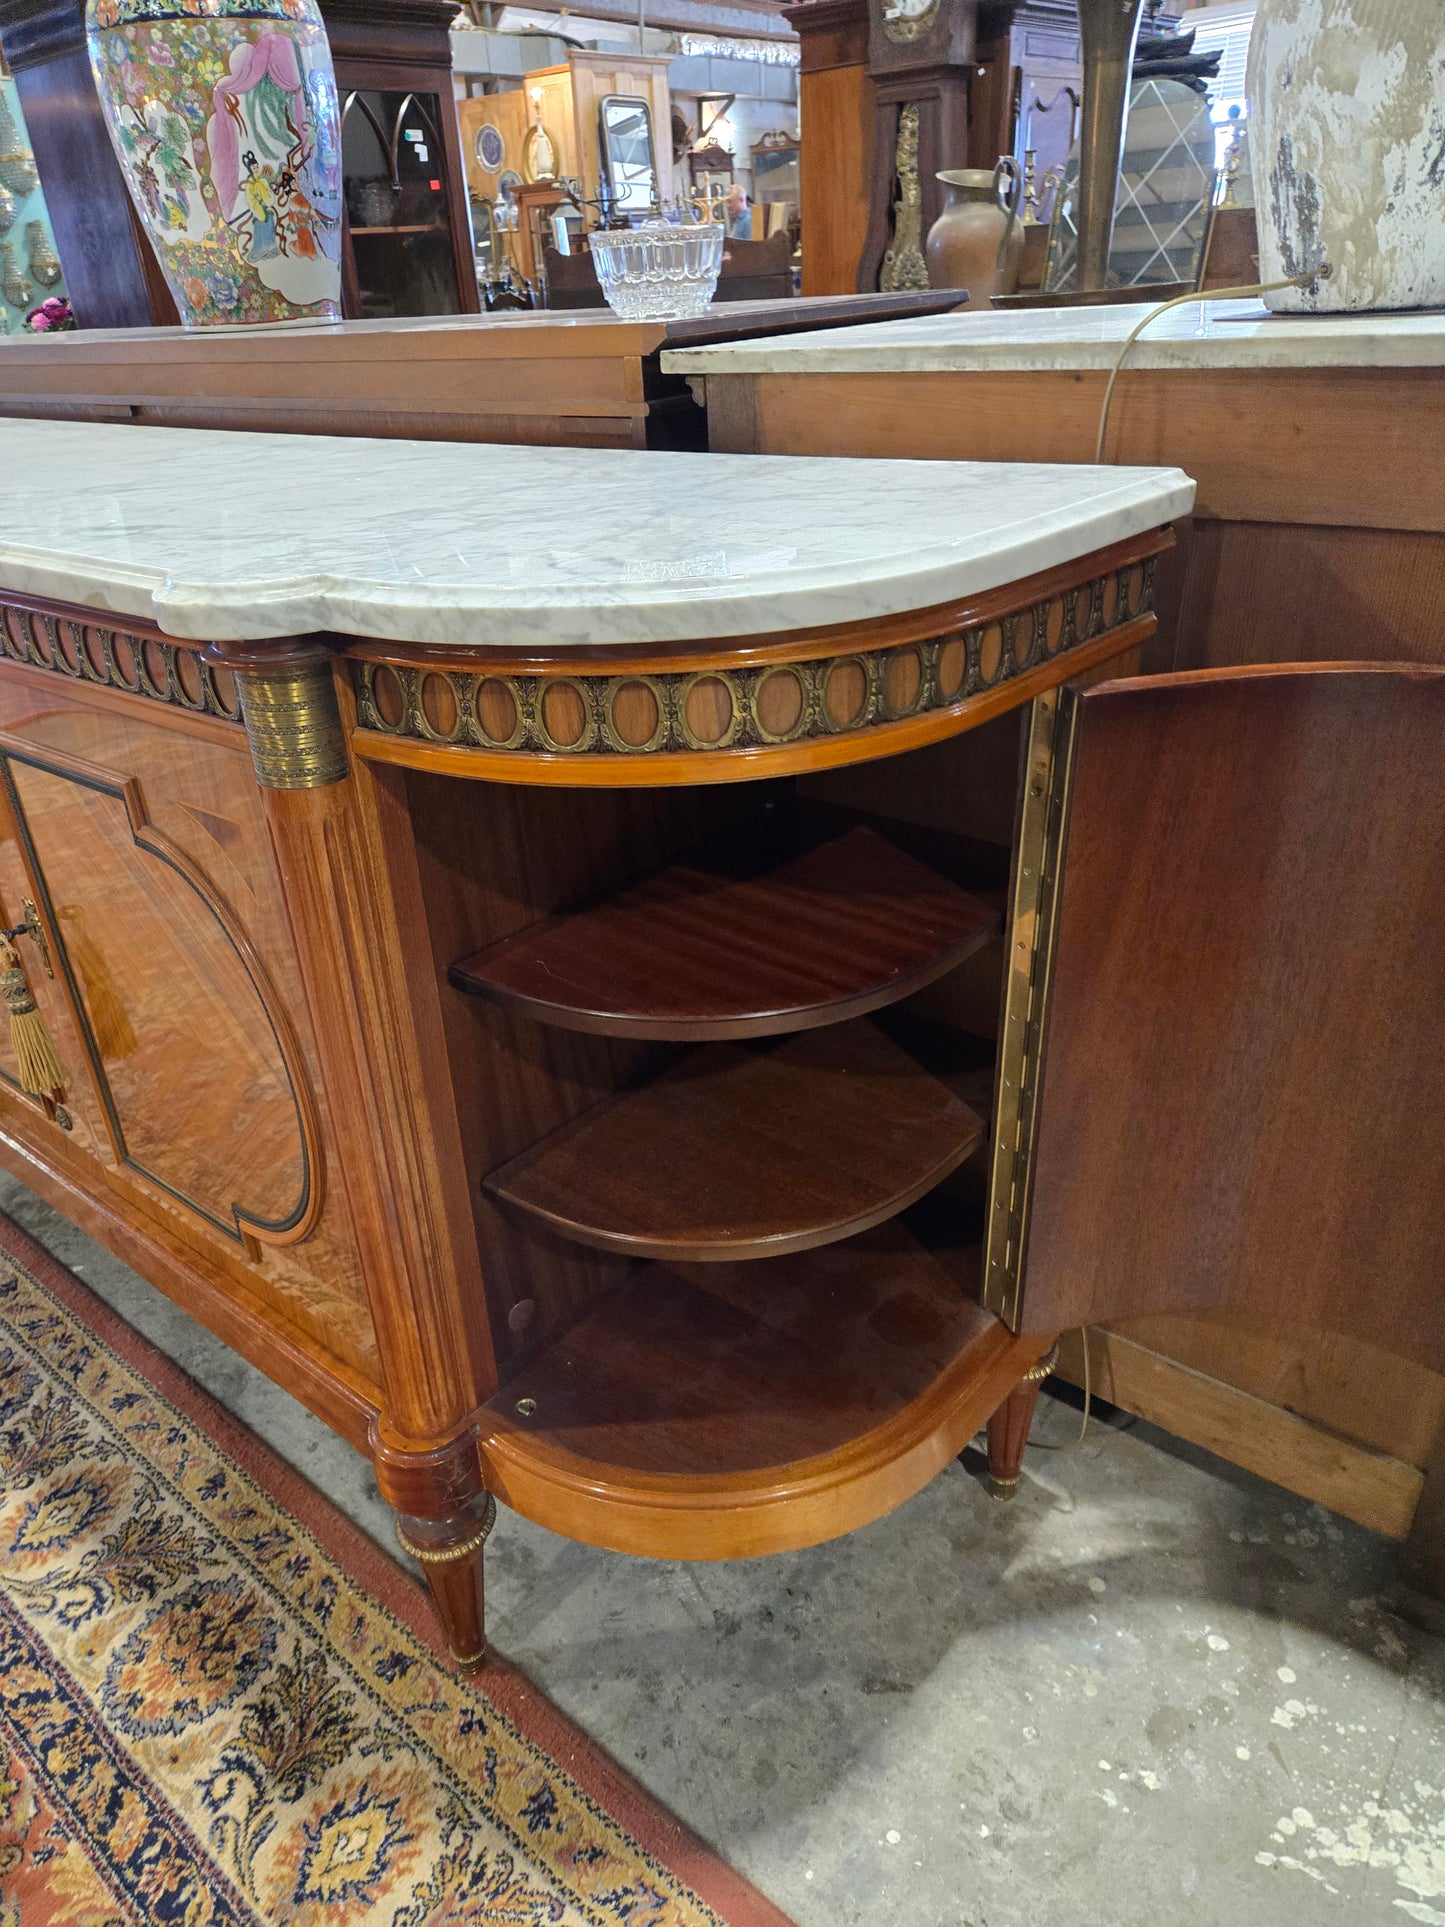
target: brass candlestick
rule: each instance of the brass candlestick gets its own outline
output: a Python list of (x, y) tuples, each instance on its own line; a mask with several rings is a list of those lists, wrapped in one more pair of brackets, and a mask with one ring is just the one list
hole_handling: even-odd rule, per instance
[(1040, 201), (1037, 189), (1037, 149), (1029, 148), (1024, 151), (1024, 225), (1037, 225), (1039, 220), (1038, 212)]
[(1083, 90), (1078, 213), (1079, 288), (1088, 293), (1106, 288), (1133, 58), (1140, 27), (1143, 0), (1078, 0), (1083, 56)]

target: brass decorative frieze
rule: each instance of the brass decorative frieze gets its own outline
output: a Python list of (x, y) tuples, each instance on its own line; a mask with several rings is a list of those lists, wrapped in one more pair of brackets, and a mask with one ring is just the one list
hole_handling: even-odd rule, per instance
[(352, 660), (358, 728), (391, 738), (523, 757), (618, 756), (735, 753), (864, 734), (956, 707), (1147, 613), (1153, 605), (1152, 557), (1041, 601), (1028, 609), (926, 640), (798, 662), (658, 673), (621, 672), (605, 675), (456, 670)]
[(988, 1215), (985, 1237), (983, 1303), (1014, 1330), (1020, 1323), (1032, 1179), (1032, 1152), (1058, 904), (1062, 880), (1061, 853), (1066, 833), (1078, 699), (1069, 689), (1053, 689), (1034, 699), (1030, 716), (1008, 924), (1003, 1020), (998, 1056)]
[(76, 682), (111, 688), (185, 710), (239, 724), (241, 719), (239, 699), (230, 676), (220, 675), (200, 657), (199, 648), (130, 632), (112, 625), (83, 621), (11, 604), (0, 604), (0, 644), (7, 659), (56, 673)]
[(919, 173), (920, 108), (916, 103), (907, 103), (900, 111), (895, 153), (895, 169), (898, 191), (893, 207), (893, 239), (884, 256), (879, 277), (880, 291), (925, 290), (929, 284), (923, 248), (921, 188)]
[(349, 765), (330, 663), (325, 657), (301, 662), (279, 662), (273, 667), (240, 670), (242, 711), (257, 781), (265, 789), (300, 789), (320, 787), (346, 778)]

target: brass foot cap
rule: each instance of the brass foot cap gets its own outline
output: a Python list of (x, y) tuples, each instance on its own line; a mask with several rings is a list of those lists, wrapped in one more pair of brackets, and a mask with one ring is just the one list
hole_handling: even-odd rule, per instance
[(471, 1655), (459, 1655), (453, 1651), (449, 1654), (459, 1673), (466, 1677), (480, 1672), (485, 1666), (488, 1656), (488, 1647), (484, 1645), (479, 1651)]
[(1009, 1501), (1015, 1497), (1021, 1480), (1017, 1477), (1010, 1479), (1001, 1479), (990, 1475), (989, 1486), (991, 1496), (998, 1501)]

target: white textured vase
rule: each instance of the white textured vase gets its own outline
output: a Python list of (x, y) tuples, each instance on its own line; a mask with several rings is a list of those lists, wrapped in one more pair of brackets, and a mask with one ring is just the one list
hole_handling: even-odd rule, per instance
[(1250, 145), (1259, 223), (1261, 279), (1272, 282), (1327, 260), (1330, 278), (1266, 297), (1269, 307), (1290, 313), (1445, 307), (1445, 0), (1260, 0), (1249, 50)]

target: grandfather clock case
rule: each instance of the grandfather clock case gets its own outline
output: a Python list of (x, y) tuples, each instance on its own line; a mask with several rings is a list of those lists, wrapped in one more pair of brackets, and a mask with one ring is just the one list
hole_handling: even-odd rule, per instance
[(874, 84), (876, 111), (872, 204), (868, 234), (860, 264), (859, 286), (890, 290), (928, 287), (923, 240), (942, 206), (937, 171), (967, 164), (970, 69), (977, 43), (977, 0), (869, 0), (869, 68)]

